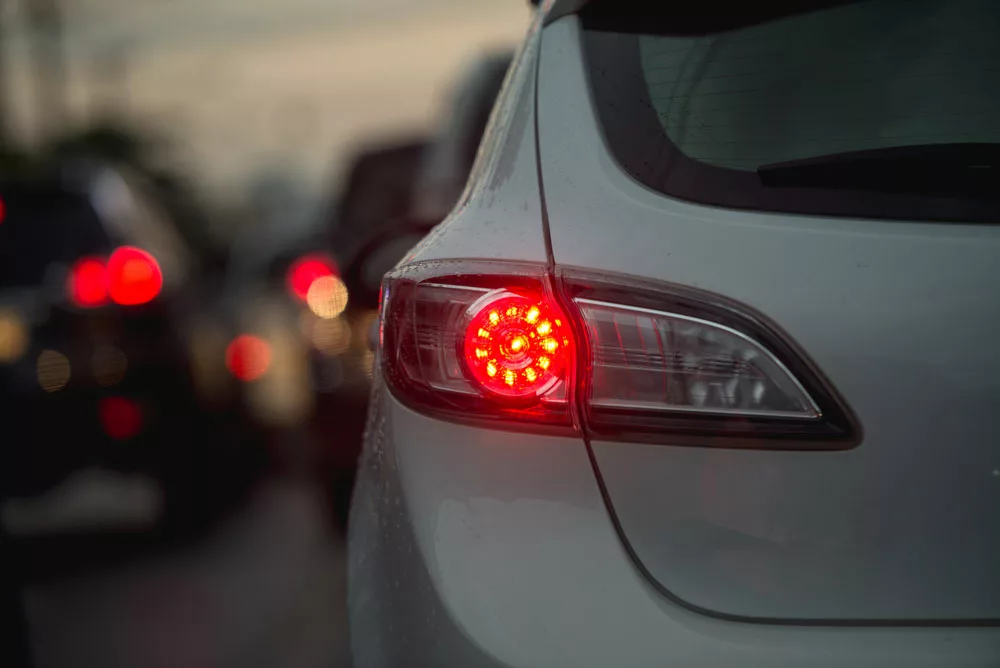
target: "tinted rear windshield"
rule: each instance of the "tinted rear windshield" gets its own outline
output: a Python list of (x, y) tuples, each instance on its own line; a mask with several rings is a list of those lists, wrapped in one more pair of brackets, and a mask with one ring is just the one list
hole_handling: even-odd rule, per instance
[(624, 169), (645, 186), (679, 198), (734, 208), (898, 219), (1000, 222), (1000, 3), (993, 0), (871, 0), (790, 13), (763, 1), (733, 12), (708, 0), (682, 10), (670, 2), (661, 10), (637, 9), (650, 3), (614, 3), (595, 0), (581, 12), (585, 58), (596, 108), (609, 146)]
[(44, 282), (49, 266), (55, 264), (69, 264), (84, 256), (106, 252), (108, 241), (96, 213), (85, 196), (45, 185), (0, 183), (0, 202), (2, 206), (0, 217), (0, 289), (8, 287), (38, 287)]

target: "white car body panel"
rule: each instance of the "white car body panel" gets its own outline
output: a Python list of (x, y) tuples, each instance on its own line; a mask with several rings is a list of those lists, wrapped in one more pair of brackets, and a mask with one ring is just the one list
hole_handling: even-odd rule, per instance
[(368, 443), (350, 524), (349, 598), (353, 654), (357, 666), (442, 665), (477, 667), (573, 666), (581, 668), (677, 665), (693, 668), (748, 666), (828, 668), (902, 666), (917, 668), (993, 666), (1000, 650), (1000, 638), (994, 629), (794, 627), (723, 621), (689, 611), (665, 599), (636, 568), (619, 539), (603, 501), (583, 443), (579, 439), (515, 434), (448, 423), (423, 416), (401, 405), (384, 387), (376, 390)]
[(740, 211), (688, 203), (653, 192), (628, 177), (608, 152), (589, 98), (577, 17), (568, 15), (546, 28), (542, 46), (538, 108), (543, 181), (556, 264), (634, 275), (697, 288), (742, 302), (776, 322), (819, 366), (857, 414), (864, 431), (864, 443), (850, 452), (816, 453), (660, 447), (612, 442), (591, 444), (625, 534), (641, 562), (668, 592), (697, 607), (739, 617), (790, 619), (960, 620), (1000, 618), (1000, 574), (993, 555), (1000, 553), (1000, 526), (990, 508), (1000, 508), (1000, 410), (1000, 349), (993, 343), (1000, 338), (1000, 227), (990, 225), (910, 223)]
[[(875, 487), (859, 500), (839, 484), (853, 462), (871, 461), (880, 476), (891, 462), (895, 485), (906, 489), (934, 472), (897, 456), (906, 439), (872, 417), (881, 393), (860, 364), (855, 318), (870, 317), (867, 346), (903, 371), (931, 350), (922, 371), (986, 399), (996, 395), (997, 351), (986, 351), (979, 366), (969, 363), (968, 349), (998, 335), (994, 293), (1000, 233), (988, 226), (913, 225), (732, 211), (671, 200), (633, 182), (610, 157), (585, 96), (570, 106), (557, 102), (586, 90), (575, 17), (569, 15), (546, 27), (541, 42), (538, 120), (542, 175), (555, 263), (686, 284), (740, 300), (773, 318), (807, 350), (857, 411), (869, 438), (893, 443), (890, 463), (861, 448), (843, 453), (786, 453), (695, 449), (606, 442), (590, 444), (627, 539), (625, 543), (607, 506), (584, 438), (499, 431), (431, 418), (406, 407), (387, 387), (378, 366), (366, 440), (349, 525), (349, 603), (352, 653), (359, 668), (408, 665), (480, 667), (565, 666), (643, 666), (811, 668), (994, 667), (1000, 656), (1000, 631), (993, 627), (764, 623), (720, 618), (718, 612), (754, 616), (791, 611), (800, 616), (855, 614), (854, 600), (828, 587), (819, 602), (733, 595), (705, 585), (717, 564), (698, 565), (696, 555), (679, 564), (693, 580), (670, 597), (629, 550), (656, 550), (633, 542), (639, 534), (658, 532), (634, 526), (644, 510), (656, 522), (679, 507), (705, 521), (762, 536), (777, 543), (796, 518), (820, 519), (838, 537), (865, 544), (837, 519), (871, 510)], [(547, 257), (536, 162), (534, 76), (540, 26), (539, 17), (502, 93), (463, 204), (403, 262), (480, 258), (544, 263)], [(962, 475), (970, 494), (997, 501), (1000, 465), (984, 447)], [(720, 460), (731, 491), (718, 506), (698, 505), (698, 476)], [(798, 509), (765, 509), (753, 499), (769, 488), (786, 494), (790, 474), (811, 502)], [(892, 595), (922, 606), (930, 590), (861, 594), (863, 603), (882, 602), (886, 616), (898, 613)], [(922, 328), (948, 302), (964, 326)], [(901, 396), (920, 400), (914, 406), (892, 403), (892, 409), (931, 413), (920, 387), (903, 387)], [(888, 333), (910, 332), (897, 353), (885, 349)], [(868, 564), (887, 574), (890, 555), (867, 554)], [(810, 487), (828, 481), (828, 494), (814, 500)], [(839, 328), (832, 326), (831, 309), (851, 317)], [(834, 276), (843, 280), (810, 282), (787, 277)], [(956, 424), (923, 425), (911, 437)], [(994, 601), (982, 596), (974, 602), (988, 612)], [(891, 506), (910, 499), (877, 498)], [(918, 269), (933, 261), (936, 275)], [(898, 530), (905, 538), (916, 524)], [(847, 464), (827, 464), (840, 455)]]

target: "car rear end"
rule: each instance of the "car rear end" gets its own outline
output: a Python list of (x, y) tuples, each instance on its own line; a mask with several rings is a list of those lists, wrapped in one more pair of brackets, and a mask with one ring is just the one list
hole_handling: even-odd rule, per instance
[(1000, 582), (995, 564), (1000, 532), (992, 512), (1000, 498), (995, 339), (1000, 332), (996, 181), (994, 108), (997, 10), (987, 3), (825, 3), (811, 11), (773, 2), (746, 7), (649, 8), (597, 2), (553, 5), (535, 26), (502, 94), (463, 205), (384, 282), (381, 365), (351, 529), (351, 636), (359, 665), (395, 665), (417, 656), (432, 665), (987, 666), (1000, 662)]

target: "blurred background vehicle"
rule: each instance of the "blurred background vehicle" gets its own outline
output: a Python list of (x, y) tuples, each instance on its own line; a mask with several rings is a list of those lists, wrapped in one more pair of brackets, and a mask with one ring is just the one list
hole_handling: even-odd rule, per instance
[(192, 527), (214, 516), (213, 509), (239, 498), (266, 465), (265, 444), (230, 414), (226, 403), (206, 407), (196, 384), (199, 372), (193, 324), (212, 310), (210, 280), (201, 273), (205, 268), (180, 231), (153, 184), (135, 170), (82, 153), (23, 169), (0, 182), (3, 219), (0, 228), (0, 326), (2, 330), (2, 405), (9, 416), (3, 449), (2, 487), (9, 495), (26, 496), (46, 491), (70, 474), (91, 467), (148, 475), (160, 485), (164, 523)]

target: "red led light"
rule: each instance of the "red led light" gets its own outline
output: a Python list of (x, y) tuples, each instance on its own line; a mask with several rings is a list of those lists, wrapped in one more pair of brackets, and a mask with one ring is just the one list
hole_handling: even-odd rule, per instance
[(91, 308), (103, 305), (108, 302), (108, 274), (106, 264), (100, 258), (82, 258), (75, 263), (70, 270), (67, 281), (67, 289), (68, 297), (74, 305), (83, 308)]
[(315, 280), (329, 276), (334, 276), (338, 274), (335, 263), (329, 258), (322, 254), (310, 254), (302, 257), (292, 264), (288, 272), (287, 281), (289, 292), (295, 297), (304, 302), (307, 298), (309, 290)]
[(163, 283), (162, 271), (157, 261), (150, 253), (136, 247), (119, 247), (111, 255), (107, 263), (108, 281), (108, 291), (112, 300), (119, 305), (140, 305), (152, 300), (160, 293)]
[(486, 391), (506, 397), (527, 397), (544, 395), (564, 378), (571, 359), (571, 334), (565, 317), (542, 298), (532, 298), (504, 291), (485, 296), (470, 307), (463, 349), (465, 364), (469, 375)]
[(243, 334), (237, 337), (231, 342), (226, 351), (226, 366), (235, 378), (241, 381), (248, 382), (256, 380), (265, 374), (270, 365), (272, 357), (271, 349), (268, 343), (259, 337), (247, 334)]
[(141, 409), (137, 402), (123, 397), (107, 397), (100, 400), (98, 408), (99, 416), (103, 430), (110, 437), (117, 440), (124, 440), (135, 436), (141, 431), (143, 419)]

